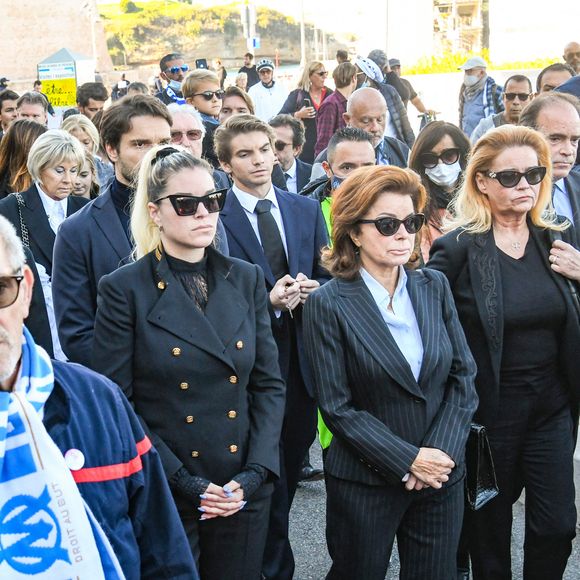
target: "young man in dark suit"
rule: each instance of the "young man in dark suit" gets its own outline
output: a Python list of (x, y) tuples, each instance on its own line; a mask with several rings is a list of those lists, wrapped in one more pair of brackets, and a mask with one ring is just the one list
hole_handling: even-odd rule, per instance
[(301, 463), (315, 436), (316, 426), (316, 406), (313, 396), (311, 376), (303, 350), (302, 333), (302, 307), (312, 292), (329, 278), (319, 263), (320, 249), (329, 242), (318, 202), (276, 188), (272, 185), (271, 176), (275, 158), (274, 145), (277, 137), (270, 126), (251, 115), (239, 115), (229, 118), (215, 133), (216, 152), (223, 168), (233, 179), (234, 185), (228, 194), (221, 216), (226, 232), (231, 255), (258, 265), (263, 269), (269, 294), (273, 334), (278, 346), (280, 368), (287, 387), (286, 408), (281, 440), (281, 476), (276, 485), (272, 502), (269, 536), (262, 571), (265, 578), (291, 579), (294, 571), (294, 561), (288, 538), (288, 515), (296, 487)]
[(281, 114), (276, 116), (269, 121), (269, 125), (273, 128), (276, 135), (276, 139), (274, 144), (275, 150), (275, 155), (284, 174), (287, 190), (292, 193), (299, 193), (305, 185), (309, 182), (313, 165), (301, 161), (298, 157), (302, 151), (303, 146), (305, 142), (305, 134), (304, 125), (297, 119), (291, 115), (285, 114)]

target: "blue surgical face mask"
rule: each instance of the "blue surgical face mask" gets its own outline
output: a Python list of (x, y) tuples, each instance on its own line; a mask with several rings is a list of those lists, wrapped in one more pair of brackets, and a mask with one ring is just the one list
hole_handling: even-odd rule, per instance
[(346, 178), (347, 177), (342, 177), (334, 175), (333, 176), (331, 182), (331, 189), (334, 190), (338, 188)]
[(172, 90), (180, 92), (182, 87), (182, 83), (179, 81), (171, 79), (169, 83), (169, 86)]

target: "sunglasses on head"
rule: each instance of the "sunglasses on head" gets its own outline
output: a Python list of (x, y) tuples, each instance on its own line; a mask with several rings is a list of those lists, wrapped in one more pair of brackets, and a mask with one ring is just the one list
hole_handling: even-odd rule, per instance
[(504, 93), (505, 97), (507, 101), (514, 101), (517, 97), (520, 101), (524, 101), (528, 100), (531, 95), (532, 94), (526, 93)]
[(426, 168), (433, 168), (437, 166), (440, 159), (445, 165), (451, 165), (458, 161), (460, 156), (460, 152), (458, 148), (450, 148), (444, 150), (438, 155), (434, 153), (425, 153), (421, 154), (419, 158), (422, 165)]
[(282, 152), (287, 146), (292, 145), (291, 143), (286, 143), (282, 141), (278, 140), (276, 140), (274, 145), (276, 150)]
[(0, 309), (6, 308), (14, 304), (19, 294), (20, 283), (23, 279), (23, 275), (16, 275), (12, 276), (6, 276), (0, 277)]
[(195, 97), (196, 96), (201, 96), (207, 101), (211, 101), (214, 97), (214, 96), (221, 100), (224, 98), (225, 94), (225, 90), (219, 89), (220, 90), (212, 91), (205, 91), (200, 93), (196, 93), (192, 95)]
[(385, 236), (392, 236), (397, 232), (402, 223), (409, 234), (416, 234), (425, 223), (425, 218), (424, 214), (417, 213), (409, 216), (402, 220), (392, 217), (384, 217), (373, 220), (367, 219), (362, 219), (357, 222), (361, 224), (374, 224), (379, 233)]
[(188, 72), (190, 67), (186, 64), (183, 65), (179, 66), (173, 66), (165, 70), (166, 73), (176, 74), (180, 72), (180, 71), (184, 73)]
[(185, 132), (181, 131), (171, 131), (171, 139), (173, 143), (178, 143), (182, 141), (184, 134), (189, 141), (194, 141), (202, 139), (203, 132), (200, 130), (190, 130)]
[(178, 216), (191, 216), (196, 214), (199, 205), (201, 202), (209, 213), (214, 213), (222, 211), (226, 196), (227, 189), (220, 189), (200, 197), (182, 194), (174, 194), (165, 196), (156, 200), (155, 203), (158, 204), (165, 199), (169, 199), (175, 211)]
[(535, 166), (522, 173), (512, 170), (508, 170), (496, 172), (490, 171), (486, 173), (487, 176), (498, 181), (503, 187), (512, 188), (518, 184), (523, 176), (529, 185), (536, 185), (540, 183), (546, 174), (546, 167), (540, 166)]

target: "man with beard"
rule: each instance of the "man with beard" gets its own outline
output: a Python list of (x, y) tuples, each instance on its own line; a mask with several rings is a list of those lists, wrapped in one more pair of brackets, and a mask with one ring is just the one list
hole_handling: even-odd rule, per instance
[(166, 105), (171, 103), (184, 104), (185, 100), (182, 93), (182, 83), (186, 75), (189, 70), (189, 66), (184, 61), (183, 56), (177, 53), (170, 53), (162, 58), (160, 62), (160, 78), (164, 79), (168, 84), (166, 88), (154, 95)]
[(531, 81), (526, 77), (522, 75), (513, 75), (506, 80), (504, 87), (504, 91), (502, 98), (505, 110), (482, 119), (471, 134), (471, 140), (473, 144), (490, 129), (506, 124), (512, 124), (517, 125), (523, 108), (529, 103), (533, 95)]

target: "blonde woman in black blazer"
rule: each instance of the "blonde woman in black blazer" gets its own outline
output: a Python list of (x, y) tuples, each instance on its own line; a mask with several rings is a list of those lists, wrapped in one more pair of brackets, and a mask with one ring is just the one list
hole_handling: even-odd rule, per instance
[(393, 167), (368, 167), (353, 172), (333, 196), (333, 247), (324, 251), (322, 261), (335, 278), (312, 295), (304, 310), (304, 325), (307, 348), (314, 371), (317, 400), (323, 417), (334, 436), (324, 463), (327, 480), (327, 543), (333, 563), (327, 579), (384, 580), (393, 543), (397, 536), (402, 579), (450, 580), (456, 573), (455, 561), (463, 511), (464, 450), (471, 419), (477, 404), (474, 388), (475, 365), (457, 317), (448, 283), (440, 273), (429, 270), (405, 272), (404, 267), (417, 246), (415, 235), (425, 222), (421, 212), (427, 195), (416, 173)]
[(279, 440), (284, 410), (285, 388), (279, 372), (276, 345), (272, 337), (263, 272), (258, 267), (220, 254), (211, 247), (226, 190), (215, 191), (210, 165), (181, 149), (164, 146), (151, 150), (142, 161), (131, 223), (138, 260), (103, 278), (100, 283), (93, 358), (95, 368), (119, 383), (149, 430), (162, 461), (203, 580), (221, 580), (225, 578), (259, 580), (268, 523), (269, 504), (274, 480), (279, 476)]

